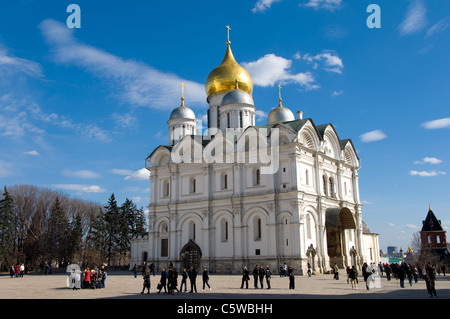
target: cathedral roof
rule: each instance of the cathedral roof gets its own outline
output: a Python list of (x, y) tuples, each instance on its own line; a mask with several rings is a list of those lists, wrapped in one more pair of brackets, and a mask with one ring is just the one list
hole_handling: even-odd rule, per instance
[(426, 217), (424, 221), (423, 222), (422, 232), (435, 231), (444, 231), (441, 225), (441, 221), (437, 219), (432, 210), (431, 207), (430, 207)]

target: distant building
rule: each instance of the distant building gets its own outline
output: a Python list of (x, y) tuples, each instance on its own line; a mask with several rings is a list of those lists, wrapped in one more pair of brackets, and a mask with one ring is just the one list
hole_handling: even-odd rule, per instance
[[(448, 264), (450, 260), (447, 241), (446, 236), (446, 231), (442, 228), (441, 221), (437, 219), (430, 206), (429, 210), (425, 219), (423, 222), (423, 226), (420, 232), (421, 244), (421, 254), (419, 258), (423, 262), (427, 261), (434, 262), (445, 262)], [(426, 260), (428, 259), (434, 259), (432, 260)]]

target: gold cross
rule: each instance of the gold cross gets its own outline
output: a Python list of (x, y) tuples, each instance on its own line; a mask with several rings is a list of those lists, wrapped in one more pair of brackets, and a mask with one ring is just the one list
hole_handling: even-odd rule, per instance
[(231, 30), (229, 26), (226, 26), (227, 30), (228, 28), (227, 33), (227, 43), (230, 43), (229, 32)]
[(281, 85), (278, 85), (279, 91), (279, 97), (281, 100), (281, 87), (282, 89)]
[(182, 88), (182, 99), (184, 96), (184, 88), (185, 84), (183, 82), (180, 84)]

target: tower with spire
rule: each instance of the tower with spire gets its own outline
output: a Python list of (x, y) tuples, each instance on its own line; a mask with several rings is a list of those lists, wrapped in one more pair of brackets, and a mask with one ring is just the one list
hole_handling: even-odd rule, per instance
[(443, 228), (440, 220), (438, 220), (433, 211), (430, 204), (426, 218), (422, 221), (423, 226), (420, 232), (421, 244), (421, 252), (424, 253), (426, 252), (431, 253), (436, 256), (440, 259), (444, 258), (449, 260), (449, 254), (447, 245), (446, 232)]

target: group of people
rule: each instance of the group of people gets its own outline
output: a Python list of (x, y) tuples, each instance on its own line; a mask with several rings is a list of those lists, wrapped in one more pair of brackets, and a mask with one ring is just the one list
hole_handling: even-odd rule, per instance
[(17, 264), (14, 266), (13, 264), (10, 268), (10, 277), (13, 278), (19, 278), (24, 276), (25, 270), (25, 265), (23, 264)]
[[(254, 269), (253, 269), (252, 273), (254, 280), (254, 288), (258, 290), (258, 282), (259, 284), (259, 289), (264, 289), (264, 277), (266, 282), (267, 288), (265, 289), (271, 289), (271, 281), (272, 273), (268, 264), (264, 269), (263, 265), (255, 265)], [(291, 265), (289, 267), (285, 264), (280, 265), (280, 277), (289, 277), (289, 289), (295, 289), (295, 282), (294, 269)], [(248, 289), (248, 283), (250, 279), (250, 273), (247, 267), (244, 265), (243, 270), (242, 280), (240, 289), (244, 289), (244, 284), (246, 289)]]
[[(197, 273), (196, 269), (192, 265), (187, 271), (184, 267), (181, 276), (181, 284), (178, 290), (178, 273), (175, 267), (171, 263), (166, 271), (166, 268), (162, 268), (160, 279), (157, 285), (157, 292), (159, 295), (164, 288), (164, 294), (173, 294), (176, 292), (187, 292), (187, 281), (189, 278), (190, 285), (190, 289), (189, 293), (197, 293), (197, 287), (196, 283), (197, 277)], [(151, 281), (150, 279), (151, 271), (150, 267), (146, 268), (144, 264), (142, 278), (143, 276), (143, 287), (141, 293), (143, 295), (147, 289), (147, 294), (150, 294)], [(209, 283), (209, 276), (207, 268), (203, 267), (202, 279), (203, 283), (203, 290), (205, 290), (206, 286), (211, 290), (211, 287)], [(153, 263), (149, 266), (153, 266), (153, 275), (154, 273), (154, 265)], [(136, 278), (136, 272), (134, 272), (135, 276)]]
[(86, 271), (81, 272), (81, 288), (84, 289), (92, 289), (105, 288), (105, 283), (107, 276), (104, 265), (102, 265), (101, 268), (96, 267), (91, 269), (88, 267), (84, 270)]

